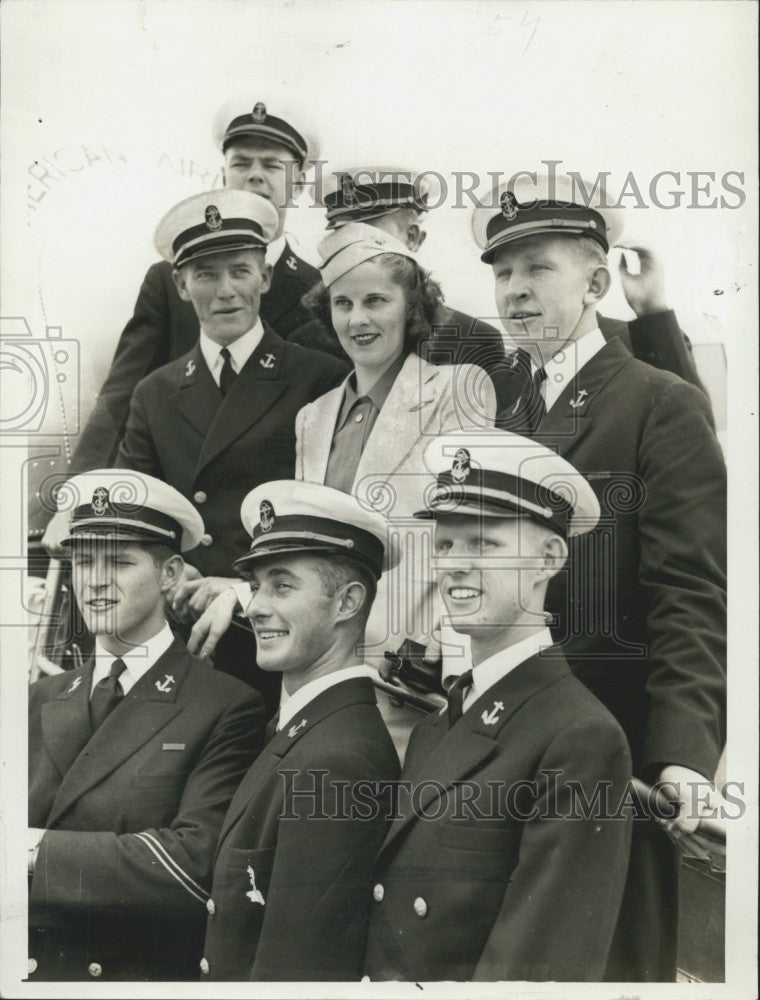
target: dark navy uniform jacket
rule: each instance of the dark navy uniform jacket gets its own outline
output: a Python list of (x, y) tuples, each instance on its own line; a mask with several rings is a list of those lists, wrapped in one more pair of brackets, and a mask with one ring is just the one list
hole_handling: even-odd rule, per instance
[(30, 980), (164, 980), (197, 978), (214, 852), (222, 822), (233, 793), (263, 743), (264, 709), (260, 695), (240, 682), (216, 672), (175, 640), (93, 734), (88, 711), (93, 665), (40, 680), (29, 689), (29, 825), (46, 829), (30, 882)]
[[(429, 715), (412, 732), (402, 776), (412, 787), (386, 837), (377, 861), (365, 971), (372, 980), (435, 981), (597, 980), (602, 977), (620, 903), (627, 867), (631, 819), (618, 809), (630, 776), (630, 757), (623, 732), (607, 710), (573, 677), (563, 656), (553, 647), (523, 662), (481, 695), (450, 730), (446, 712)], [(578, 795), (590, 804), (597, 790), (605, 790), (600, 803), (585, 812)]]
[[(601, 520), (592, 533), (571, 540), (568, 568), (550, 581), (545, 605), (554, 616), (553, 634), (574, 672), (617, 717), (629, 740), (636, 775), (653, 782), (664, 764), (680, 764), (711, 778), (726, 738), (726, 472), (708, 401), (702, 392), (668, 372), (655, 369), (631, 357), (620, 341), (612, 339), (581, 369), (534, 431), (534, 439), (556, 450), (588, 479), (601, 504)], [(667, 980), (675, 976), (677, 900), (664, 886), (674, 881), (677, 858), (664, 833), (637, 827), (632, 853), (632, 875), (627, 888), (609, 979), (628, 981)], [(529, 389), (519, 365), (515, 366), (512, 395), (496, 422), (507, 429), (530, 434), (520, 422), (524, 410), (516, 401)]]
[[(172, 276), (172, 264), (162, 260), (149, 268), (139, 292), (133, 315), (122, 332), (108, 375), (99, 393), (95, 408), (83, 430), (72, 459), (71, 474), (112, 466), (123, 434), (132, 394), (139, 381), (154, 370), (184, 355), (198, 343), (199, 323), (193, 305), (180, 297)], [(287, 242), (274, 268), (270, 290), (261, 298), (260, 317), (286, 339), (293, 330), (307, 322), (308, 314), (300, 304), (301, 297), (319, 280), (319, 271), (295, 254)]]
[(386, 811), (373, 805), (375, 783), (397, 780), (399, 771), (398, 758), (377, 706), (373, 685), (367, 677), (343, 681), (320, 693), (271, 739), (239, 786), (224, 820), (215, 865), (203, 964), (204, 980), (342, 981), (360, 979), (371, 899), (372, 866), (387, 827)]

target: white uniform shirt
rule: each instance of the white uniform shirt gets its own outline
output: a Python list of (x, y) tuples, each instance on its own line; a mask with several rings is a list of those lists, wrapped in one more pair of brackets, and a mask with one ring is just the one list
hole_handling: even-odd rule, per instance
[[(169, 648), (174, 640), (173, 634), (167, 622), (159, 633), (146, 642), (119, 656), (126, 665), (126, 669), (118, 679), (125, 695)], [(95, 661), (91, 689), (91, 693), (96, 684), (108, 677), (113, 663), (117, 657), (102, 646), (100, 640), (96, 637), (94, 653)]]
[[(259, 317), (252, 328), (236, 340), (227, 345), (231, 358), (231, 365), (234, 372), (239, 373), (259, 345), (264, 333), (262, 321)], [(209, 338), (201, 328), (199, 343), (200, 348), (209, 370), (217, 385), (220, 385), (221, 372), (225, 360), (220, 355), (222, 347)]]

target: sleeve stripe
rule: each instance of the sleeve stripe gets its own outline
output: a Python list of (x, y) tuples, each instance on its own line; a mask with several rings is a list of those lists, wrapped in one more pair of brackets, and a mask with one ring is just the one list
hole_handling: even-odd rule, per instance
[(179, 866), (175, 859), (170, 855), (162, 843), (151, 834), (146, 831), (142, 831), (139, 835), (152, 843), (154, 847), (164, 858), (164, 862), (173, 867), (179, 874), (183, 878), (207, 899), (210, 895), (203, 887), (193, 880), (191, 876)]
[(133, 835), (144, 842), (173, 878), (179, 882), (185, 890), (205, 906), (208, 896), (203, 889), (204, 895), (199, 895), (188, 883), (182, 876), (184, 873), (181, 868), (177, 871), (173, 870), (173, 866), (168, 865), (165, 860), (150, 841), (146, 835), (138, 833)]

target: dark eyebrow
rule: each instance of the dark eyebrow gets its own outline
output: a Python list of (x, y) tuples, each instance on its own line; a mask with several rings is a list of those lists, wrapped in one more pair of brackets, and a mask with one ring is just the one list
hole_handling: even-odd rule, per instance
[(252, 583), (261, 583), (261, 578), (270, 578), (279, 575), (283, 575), (295, 580), (297, 578), (295, 574), (285, 566), (273, 566), (261, 571), (257, 575), (254, 571), (249, 574), (247, 582)]
[(284, 575), (296, 579), (296, 574), (286, 567), (284, 566), (274, 566), (269, 568), (265, 572), (265, 576)]

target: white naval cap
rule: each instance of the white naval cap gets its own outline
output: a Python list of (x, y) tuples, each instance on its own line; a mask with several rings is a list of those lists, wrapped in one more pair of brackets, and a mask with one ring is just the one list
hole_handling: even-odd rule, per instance
[(322, 261), (319, 267), (323, 283), (328, 287), (353, 268), (366, 261), (383, 254), (389, 253), (398, 254), (414, 260), (415, 253), (393, 236), (362, 222), (352, 222), (331, 231), (318, 243), (318, 251)]
[(235, 568), (249, 571), (256, 560), (274, 555), (292, 553), (339, 554), (356, 560), (366, 565), (378, 579), (382, 572), (397, 565), (400, 555), (396, 544), (389, 544), (389, 523), (383, 515), (364, 506), (353, 496), (323, 485), (297, 481), (283, 480), (266, 483), (257, 487), (246, 496), (241, 507), (241, 521), (252, 538), (249, 553), (235, 561)]
[(533, 173), (523, 171), (504, 183), (499, 184), (472, 209), (471, 224), (475, 241), (482, 250), (481, 260), (490, 264), (498, 247), (532, 235), (565, 235), (586, 236), (598, 242), (605, 252), (618, 241), (623, 231), (624, 210), (609, 207), (609, 200), (602, 186), (563, 174)]
[(415, 513), (414, 517), (431, 518), (447, 514), (468, 514), (493, 517), (527, 517), (556, 531), (566, 538), (586, 533), (597, 524), (600, 514), (599, 502), (587, 480), (570, 463), (542, 444), (507, 431), (489, 430), (450, 433), (433, 439), (425, 449), (424, 462), (436, 479), (426, 490), (425, 509)]
[(252, 192), (232, 189), (217, 189), (189, 197), (176, 205), (161, 219), (155, 231), (154, 244), (160, 255), (176, 267), (180, 267), (189, 261), (210, 254), (263, 248), (274, 238), (279, 224), (277, 212), (268, 200)]
[(401, 207), (411, 207), (421, 212), (428, 211), (431, 205), (438, 206), (440, 198), (440, 184), (436, 175), (429, 172), (422, 173), (411, 167), (391, 166), (356, 166), (337, 169), (325, 176), (322, 185), (322, 196), (326, 210), (328, 229), (336, 228), (352, 221), (365, 222), (385, 215)]
[(307, 160), (316, 160), (319, 156), (319, 141), (307, 123), (302, 109), (290, 107), (285, 101), (278, 97), (272, 100), (272, 95), (255, 94), (230, 99), (218, 110), (213, 121), (212, 132), (214, 143), (224, 152), (229, 144), (237, 138), (252, 137), (282, 145), (292, 152), (303, 169)]
[(59, 511), (70, 512), (69, 536), (61, 542), (66, 545), (81, 539), (132, 542), (162, 542), (178, 552), (196, 548), (204, 534), (203, 520), (191, 503), (171, 485), (146, 474), (126, 469), (100, 469), (73, 476), (58, 489), (56, 500)]

